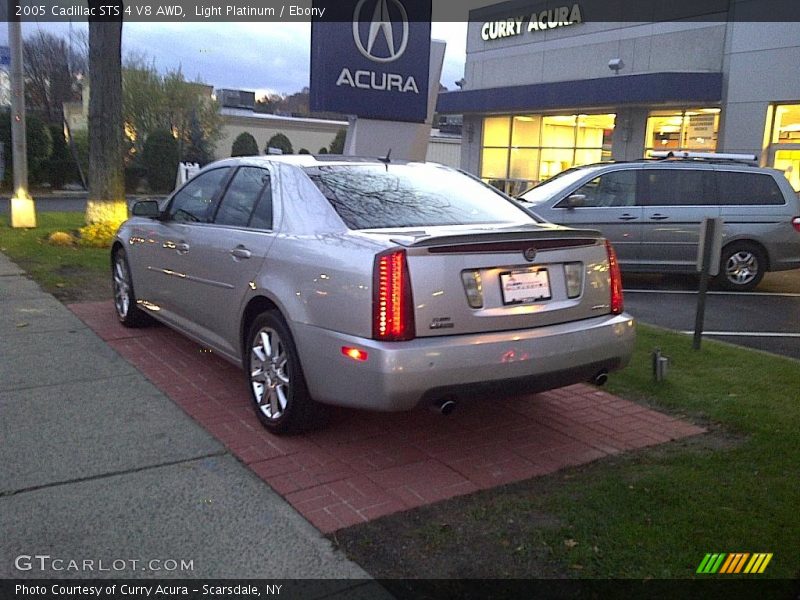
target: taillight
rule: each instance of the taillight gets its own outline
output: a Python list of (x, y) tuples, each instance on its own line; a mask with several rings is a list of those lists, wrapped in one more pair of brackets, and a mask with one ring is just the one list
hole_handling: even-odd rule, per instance
[(794, 217), (791, 222), (792, 222), (792, 225), (796, 231), (800, 232), (800, 216), (796, 217)]
[(373, 277), (373, 339), (385, 341), (401, 341), (414, 339), (414, 322), (412, 294), (405, 250), (393, 250), (378, 255), (375, 259)]
[(619, 314), (623, 312), (623, 301), (622, 278), (616, 254), (610, 242), (607, 239), (605, 243), (607, 252), (609, 264), (610, 282), (610, 305), (612, 314)]

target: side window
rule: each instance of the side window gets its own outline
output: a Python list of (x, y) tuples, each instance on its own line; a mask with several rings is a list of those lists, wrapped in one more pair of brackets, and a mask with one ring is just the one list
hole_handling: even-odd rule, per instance
[[(623, 170), (606, 173), (591, 180), (572, 193), (586, 196), (583, 207), (619, 207), (634, 206), (636, 198), (636, 172), (632, 170)], [(561, 201), (557, 207), (566, 207), (566, 201)]]
[(709, 170), (675, 169), (643, 169), (641, 177), (642, 198), (640, 203), (646, 206), (679, 206), (712, 205), (717, 203), (714, 181), (714, 172)]
[(214, 220), (216, 224), (244, 227), (248, 226), (263, 189), (269, 186), (270, 176), (266, 169), (255, 167), (241, 167), (237, 171), (230, 183), (222, 199)]
[(775, 180), (768, 174), (745, 172), (718, 171), (717, 176), (720, 198), (720, 203), (724, 205), (783, 205), (785, 200), (781, 191)]
[(172, 199), (169, 209), (169, 216), (172, 220), (184, 222), (195, 222), (204, 223), (210, 220), (209, 209), (222, 181), (228, 176), (229, 167), (212, 170), (198, 175), (187, 183)]

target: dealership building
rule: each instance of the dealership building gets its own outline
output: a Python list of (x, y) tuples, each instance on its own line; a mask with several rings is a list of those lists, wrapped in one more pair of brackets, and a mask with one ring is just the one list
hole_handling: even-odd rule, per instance
[(461, 167), (512, 194), (573, 166), (607, 160), (632, 160), (663, 150), (709, 151), (756, 154), (761, 164), (785, 170), (795, 190), (800, 190), (800, 21), (762, 22), (770, 2), (747, 0), (683, 2), (683, 14), (632, 20), (620, 13), (620, 20), (591, 18), (599, 14), (592, 6), (576, 3), (549, 2), (545, 7), (513, 1), (471, 11), (468, 29), (466, 65), (461, 90), (440, 94), (437, 109), (442, 114), (463, 114)]

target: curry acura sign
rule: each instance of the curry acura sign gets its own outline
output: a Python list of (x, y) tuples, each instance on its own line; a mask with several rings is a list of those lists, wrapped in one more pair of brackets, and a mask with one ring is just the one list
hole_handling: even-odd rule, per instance
[(328, 0), (313, 3), (318, 7), (325, 7), (324, 18), (312, 18), (310, 106), (312, 110), (338, 112), (373, 119), (422, 122), (427, 118), (430, 50), (431, 0)]
[(484, 41), (500, 39), (520, 35), (523, 31), (532, 32), (541, 31), (575, 24), (583, 22), (580, 5), (576, 3), (571, 6), (563, 6), (538, 12), (528, 15), (486, 22), (481, 26), (481, 36)]

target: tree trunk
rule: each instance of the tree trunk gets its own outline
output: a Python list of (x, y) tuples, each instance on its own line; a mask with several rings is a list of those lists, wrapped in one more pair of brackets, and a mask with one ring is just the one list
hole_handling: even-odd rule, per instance
[(89, 7), (97, 6), (96, 12), (100, 13), (99, 6), (115, 5), (119, 7), (119, 18), (104, 17), (100, 20), (89, 19), (89, 68), (90, 90), (88, 118), (89, 138), (89, 192), (86, 213), (87, 224), (102, 222), (121, 222), (127, 218), (127, 205), (125, 197), (124, 176), (121, 56), (121, 41), (123, 5), (106, 0), (88, 0)]

